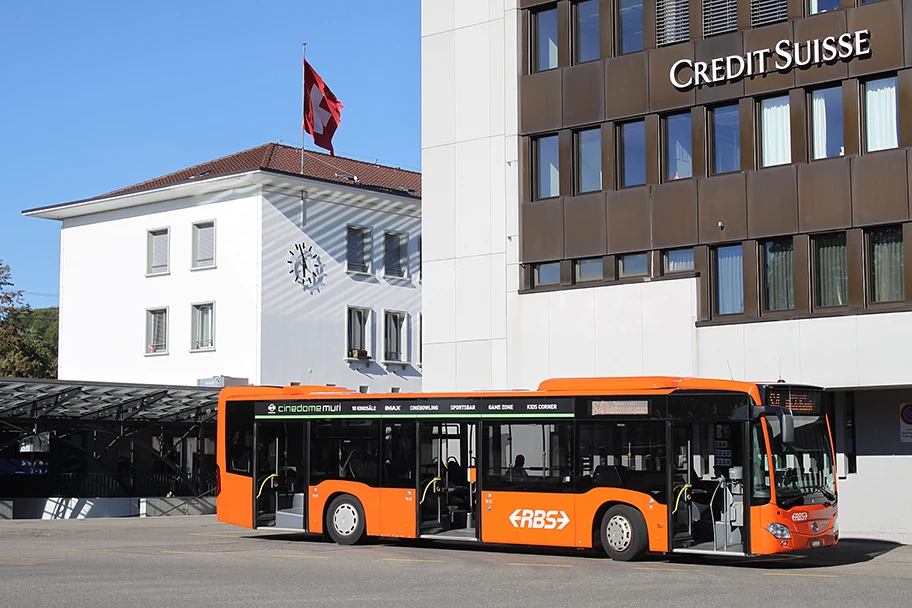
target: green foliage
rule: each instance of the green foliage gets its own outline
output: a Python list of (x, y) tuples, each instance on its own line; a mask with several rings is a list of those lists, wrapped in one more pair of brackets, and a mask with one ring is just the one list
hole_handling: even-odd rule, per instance
[(0, 260), (0, 377), (56, 378), (57, 372), (58, 332), (58, 311), (56, 307), (51, 308), (33, 309), (23, 302), (21, 290), (13, 290), (11, 269)]

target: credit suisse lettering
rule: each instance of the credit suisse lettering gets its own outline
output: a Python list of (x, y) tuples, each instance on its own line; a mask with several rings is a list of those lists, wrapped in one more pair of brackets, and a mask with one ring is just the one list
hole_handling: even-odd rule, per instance
[(672, 66), (669, 73), (671, 83), (680, 90), (733, 80), (743, 77), (761, 75), (772, 70), (786, 71), (793, 68), (826, 63), (839, 59), (844, 60), (854, 57), (863, 57), (871, 54), (869, 30), (861, 30), (798, 43), (786, 39), (780, 40), (774, 47), (750, 52), (743, 55), (734, 55), (716, 58), (706, 62), (683, 59), (676, 61)]

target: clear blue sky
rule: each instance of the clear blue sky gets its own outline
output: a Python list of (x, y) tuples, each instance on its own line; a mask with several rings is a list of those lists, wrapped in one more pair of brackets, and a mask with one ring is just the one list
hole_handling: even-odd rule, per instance
[(58, 305), (60, 222), (22, 217), (21, 210), (87, 198), (267, 142), (280, 140), (301, 145), (301, 42), (307, 42), (307, 58), (344, 105), (341, 125), (334, 138), (335, 154), (420, 170), (420, 0), (281, 0), (274, 2), (192, 0), (140, 3), (105, 0), (81, 1), (0, 2), (0, 203), (0, 259), (11, 266), (15, 287), (26, 291), (26, 300), (34, 307)]

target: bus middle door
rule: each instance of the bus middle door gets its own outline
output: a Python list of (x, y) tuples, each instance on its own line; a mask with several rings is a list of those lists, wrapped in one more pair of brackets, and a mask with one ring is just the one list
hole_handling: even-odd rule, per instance
[(254, 487), (255, 526), (299, 530), (304, 530), (306, 523), (306, 470), (304, 434), (305, 423), (297, 421), (258, 422), (256, 426), (256, 471)]

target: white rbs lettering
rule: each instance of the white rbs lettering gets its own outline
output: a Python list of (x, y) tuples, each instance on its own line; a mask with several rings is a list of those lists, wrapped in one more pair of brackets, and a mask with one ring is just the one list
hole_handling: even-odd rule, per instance
[(571, 520), (563, 510), (548, 510), (516, 509), (508, 518), (513, 526), (517, 528), (525, 528), (551, 530), (555, 529), (560, 530), (567, 526)]

